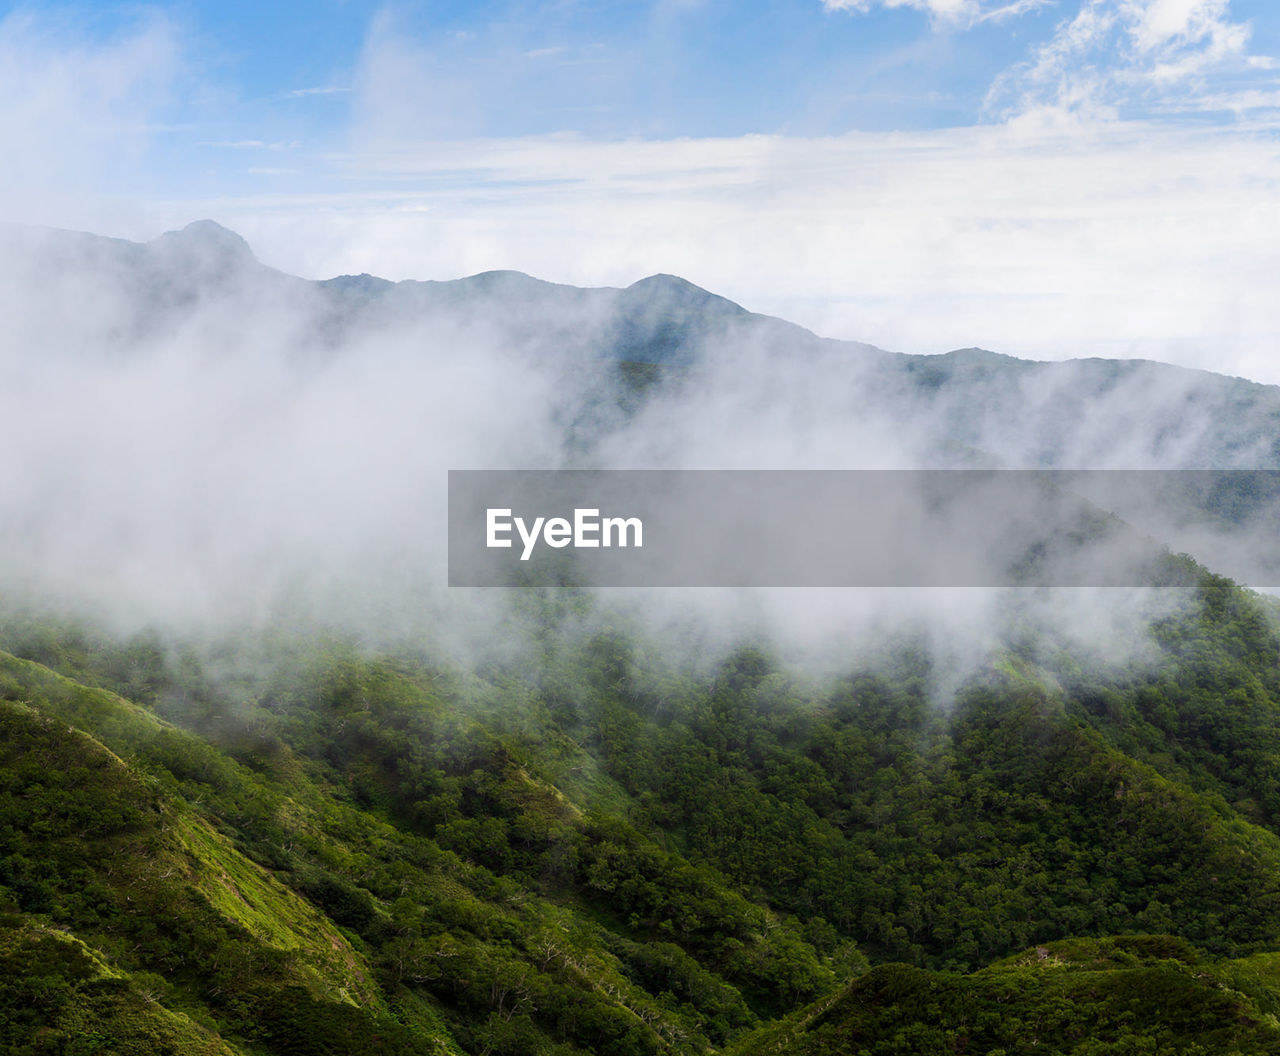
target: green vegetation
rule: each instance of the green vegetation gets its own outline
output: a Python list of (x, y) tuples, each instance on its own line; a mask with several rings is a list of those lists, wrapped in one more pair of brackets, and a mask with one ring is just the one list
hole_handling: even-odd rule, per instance
[(1102, 1056), (1165, 1053), (1231, 1056), (1280, 1052), (1280, 1024), (1273, 1013), (1276, 991), (1255, 985), (1239, 986), (1243, 962), (1207, 961), (1186, 944), (1166, 936), (1135, 936), (1102, 940), (1071, 940), (1045, 945), (967, 976), (891, 964), (878, 966), (835, 995), (788, 1019), (750, 1036), (729, 1051), (736, 1056), (781, 1052), (803, 1056), (949, 1056), (960, 1053)]
[(57, 620), (8, 617), (0, 632), (0, 839), (0, 1047), (16, 1053), (525, 1054), (1012, 1052), (1272, 1052), (1280, 1045), (1280, 635), (1264, 601), (1206, 575), (1192, 604), (1151, 626), (1151, 658), (1119, 665), (1085, 661), (1045, 629), (1030, 627), (939, 707), (928, 653), (910, 644), (825, 684), (808, 681), (759, 648), (741, 648), (705, 674), (656, 662), (634, 630), (591, 617), (589, 600), (569, 592), (527, 594), (537, 656), (465, 671), (401, 651), (377, 653), (328, 636), (279, 636), (194, 650), (149, 634), (125, 642)]
[(180, 1056), (234, 1056), (238, 1051), (199, 1023), (158, 1003), (157, 993), (169, 989), (162, 979), (140, 973), (132, 976), (112, 968), (105, 957), (67, 933), (25, 925), (10, 914), (0, 922), (0, 1042), (5, 1052), (17, 1056), (53, 1053), (89, 1053), (99, 1051), (145, 1054), (165, 1052)]

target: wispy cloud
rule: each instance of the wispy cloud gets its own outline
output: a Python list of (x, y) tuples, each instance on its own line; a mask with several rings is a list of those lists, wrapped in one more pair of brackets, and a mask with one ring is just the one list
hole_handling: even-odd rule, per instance
[(99, 192), (117, 176), (127, 177), (157, 130), (167, 126), (163, 119), (181, 71), (181, 49), (176, 29), (164, 16), (149, 14), (109, 39), (93, 38), (66, 19), (19, 11), (0, 20), (0, 148), (6, 160), (0, 167), (0, 192), (5, 210), (17, 210), (22, 218), (33, 199), (58, 190), (71, 191), (90, 182)]
[(196, 145), (223, 149), (240, 150), (266, 150), (279, 151), (296, 149), (300, 144), (296, 141), (281, 141), (271, 142), (258, 139), (247, 139), (243, 140), (219, 141), (201, 141)]
[(653, 272), (673, 272), (757, 310), (793, 319), (825, 335), (865, 340), (900, 351), (935, 352), (976, 344), (1017, 355), (1046, 358), (1092, 355), (1165, 359), (1280, 382), (1273, 354), (1280, 330), (1272, 278), (1280, 266), (1280, 166), (1270, 136), (1249, 131), (1118, 122), (1061, 126), (1019, 122), (914, 133), (857, 133), (827, 138), (772, 136), (613, 142), (562, 136), (429, 143), (328, 159), (350, 191), (290, 198), (272, 194), (187, 204), (190, 215), (217, 215), (243, 232), (273, 265), (314, 277), (367, 271), (393, 278), (448, 278), (501, 267), (580, 285), (625, 285)]
[(1059, 23), (1051, 39), (1035, 48), (1028, 59), (998, 77), (987, 96), (988, 111), (1007, 118), (1023, 112), (1048, 109), (1094, 117), (1114, 115), (1124, 110), (1165, 113), (1252, 109), (1258, 107), (1276, 85), (1272, 57), (1249, 53), (1250, 25), (1232, 18), (1227, 0), (1086, 0), (1073, 15)]
[[(94, 45), (13, 17), (0, 23), (1, 181), (8, 217), (145, 237), (207, 215), (240, 229), (269, 264), (313, 277), (367, 271), (395, 278), (447, 278), (495, 267), (582, 285), (625, 284), (657, 271), (675, 272), (755, 308), (785, 316), (823, 332), (913, 352), (976, 344), (1031, 356), (1138, 355), (1195, 363), (1280, 382), (1273, 355), (1280, 333), (1272, 279), (1280, 265), (1280, 172), (1274, 138), (1280, 90), (1268, 57), (1252, 53), (1248, 25), (1215, 0), (1061, 0), (1065, 18), (1026, 21), (1046, 38), (992, 89), (988, 123), (934, 131), (676, 138), (599, 121), (600, 134), (512, 134), (496, 116), (527, 106), (513, 127), (547, 129), (540, 108), (575, 118), (569, 104), (614, 105), (629, 80), (612, 63), (596, 96), (577, 75), (535, 92), (564, 60), (535, 61), (527, 53), (565, 38), (539, 31), (468, 42), (416, 37), (386, 16), (375, 21), (352, 78), (351, 124), (318, 155), (310, 131), (295, 155), (288, 125), (208, 120), (184, 138), (161, 132), (165, 96), (183, 75), (178, 36), (161, 21)], [(157, 194), (159, 167), (129, 146), (172, 140), (207, 169), (185, 183), (177, 164)], [(990, 19), (1018, 5), (970, 0), (911, 0), (935, 19)], [(76, 179), (100, 196), (131, 182), (134, 216), (128, 225), (91, 216)], [(42, 177), (63, 192), (60, 207), (35, 215), (25, 208)], [(1190, 110), (1233, 111), (1230, 121), (1167, 121)], [(190, 150), (196, 139), (229, 155)]]
[[(1059, 21), (1049, 38), (1034, 46), (1023, 61), (997, 75), (986, 96), (984, 112), (1003, 120), (1034, 111), (1100, 118), (1138, 111), (1148, 114), (1257, 110), (1280, 85), (1274, 76), (1275, 59), (1248, 51), (1252, 27), (1231, 15), (1230, 0), (1077, 0), (1071, 13)], [(1060, 0), (822, 0), (824, 9), (864, 15), (883, 9), (915, 9), (927, 14), (936, 29), (972, 28), (982, 23), (1012, 19), (1041, 8), (1060, 5)]]
[(349, 87), (326, 86), (324, 87), (312, 87), (295, 89), (286, 93), (286, 97), (295, 98), (350, 93), (353, 89)]
[(1055, 0), (822, 0), (824, 8), (829, 11), (843, 11), (857, 14), (870, 12), (877, 8), (911, 8), (927, 13), (936, 24), (947, 26), (971, 26), (984, 22), (1006, 20), (1052, 4)]

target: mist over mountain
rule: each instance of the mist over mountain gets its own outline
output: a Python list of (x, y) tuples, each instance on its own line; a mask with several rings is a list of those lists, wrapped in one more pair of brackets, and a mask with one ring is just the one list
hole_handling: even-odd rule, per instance
[[(0, 579), (12, 589), (90, 609), (127, 627), (169, 622), (238, 628), (290, 609), (362, 629), (470, 627), (489, 648), (491, 619), (459, 615), (458, 608), (494, 603), (443, 592), (445, 472), (467, 468), (870, 469), (964, 468), (1175, 469), (1273, 467), (1280, 445), (1280, 388), (1144, 361), (1031, 362), (977, 349), (917, 357), (820, 337), (782, 320), (756, 314), (674, 276), (654, 275), (624, 288), (569, 288), (513, 272), (491, 272), (455, 280), (392, 283), (366, 275), (307, 281), (265, 266), (238, 235), (208, 220), (141, 244), (64, 231), (9, 227), (0, 235), (0, 297), (8, 325), (0, 348), (12, 427), (22, 450), (0, 473), (6, 499)], [(1192, 494), (1157, 501), (1119, 494), (1090, 498), (1160, 544), (1232, 573), (1269, 552), (1273, 501), (1246, 503), (1224, 522), (1220, 496)], [(806, 643), (812, 606), (786, 599), (727, 601), (684, 597), (729, 641), (759, 619)], [(829, 599), (879, 623), (885, 600)], [(672, 605), (662, 600), (645, 617), (668, 623)], [(988, 626), (985, 617), (956, 617), (967, 628)]]
[[(654, 275), (623, 289), (568, 287), (507, 271), (452, 280), (391, 283), (365, 274), (309, 282), (262, 265), (239, 236), (208, 220), (140, 244), (70, 232), (10, 227), (0, 237), (0, 304), (8, 322), (0, 354), (23, 458), (9, 464), (2, 481), (11, 502), (4, 526), (9, 580), (37, 580), (36, 593), (139, 598), (132, 620), (154, 611), (236, 612), (241, 621), (308, 585), (322, 566), (339, 578), (385, 583), (369, 596), (402, 594), (405, 581), (440, 582), (443, 474), (458, 468), (910, 469), (914, 468), (1257, 469), (1280, 465), (1280, 387), (1143, 361), (1030, 362), (976, 348), (917, 357), (817, 336), (782, 320), (758, 315), (674, 276)], [(1202, 497), (1144, 510), (1113, 495), (1105, 505), (1175, 550), (1190, 550), (1215, 567), (1221, 517)], [(1250, 508), (1234, 545), (1265, 549), (1270, 503)]]
[[(143, 244), (27, 227), (0, 232), (0, 360), (9, 455), (0, 466), (0, 1044), (24, 1056), (101, 1043), (141, 1054), (629, 1056), (765, 1052), (1280, 1052), (1280, 612), (1222, 575), (1233, 551), (1273, 551), (1274, 491), (1173, 472), (1140, 496), (1124, 482), (1080, 497), (1079, 531), (1044, 539), (1010, 503), (987, 503), (947, 528), (1001, 539), (1006, 561), (1136, 540), (1166, 561), (1174, 587), (1160, 590), (452, 590), (446, 587), (446, 471), (469, 468), (1266, 470), (1280, 458), (1280, 388), (1144, 361), (1031, 362), (976, 348), (916, 357), (817, 336), (664, 274), (619, 288), (577, 289), (502, 270), (449, 281), (389, 282), (366, 274), (309, 281), (266, 267), (238, 235), (206, 220)], [(897, 545), (921, 545), (905, 522)]]
[(422, 355), (465, 354), (468, 339), (504, 344), (532, 357), (561, 361), (622, 361), (673, 369), (737, 359), (758, 368), (763, 354), (789, 372), (826, 371), (824, 382), (848, 390), (851, 406), (876, 407), (925, 439), (916, 455), (938, 465), (967, 460), (1002, 467), (1141, 468), (1265, 468), (1280, 464), (1280, 388), (1151, 361), (1087, 359), (1040, 363), (972, 347), (930, 356), (896, 354), (855, 342), (821, 338), (784, 320), (758, 315), (672, 275), (653, 275), (624, 288), (571, 288), (515, 272), (493, 271), (458, 279), (392, 282), (365, 274), (308, 282), (259, 263), (243, 238), (206, 219), (142, 244), (65, 231), (8, 227), (3, 230), (4, 295), (11, 324), (7, 356), (37, 340), (43, 352), (73, 344), (82, 356), (126, 347), (138, 353), (157, 341), (201, 342), (196, 328), (218, 313), (227, 338), (254, 342), (256, 332), (270, 336), (276, 357), (340, 350), (374, 334), (418, 341)]

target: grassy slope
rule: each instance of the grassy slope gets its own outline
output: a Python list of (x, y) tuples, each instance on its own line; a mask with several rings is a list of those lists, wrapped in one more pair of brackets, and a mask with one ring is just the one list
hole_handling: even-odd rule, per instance
[[(163, 980), (162, 1006), (191, 1014), (254, 1052), (442, 1052), (454, 1050), (636, 1052), (692, 1051), (758, 1022), (733, 980), (748, 988), (777, 961), (770, 915), (617, 822), (585, 811), (495, 746), (490, 770), (472, 775), (507, 814), (518, 813), (524, 841), (541, 847), (557, 839), (570, 863), (554, 878), (513, 883), (473, 860), (485, 858), (485, 846), (464, 847), (471, 829), (441, 835), (471, 852), (469, 860), (387, 819), (396, 804), (382, 786), (397, 773), (377, 751), (402, 748), (369, 741), (383, 726), (351, 730), (349, 788), (329, 784), (328, 772), (277, 743), (240, 745), (257, 770), (108, 691), (84, 686), (31, 662), (0, 655), (0, 718), (5, 734), (0, 766), (9, 793), (0, 816), (5, 836), (0, 895), (20, 928), (62, 928), (96, 947), (121, 976)], [(695, 897), (708, 920), (696, 935), (647, 944), (645, 923), (620, 921), (612, 868), (646, 873), (642, 896), (668, 901)], [(398, 702), (419, 718), (438, 711), (382, 669), (371, 673), (395, 686)], [(365, 696), (337, 725), (356, 724), (367, 712)], [(361, 692), (377, 693), (375, 678)]]
[[(87, 734), (71, 727), (39, 696), (31, 703), (0, 701), (0, 831), (3, 835), (3, 875), (10, 899), (8, 954), (44, 958), (79, 985), (58, 990), (64, 999), (53, 1022), (79, 1038), (98, 1019), (106, 1038), (134, 1034), (140, 994), (147, 994), (145, 1020), (161, 1038), (186, 1011), (195, 1015), (212, 1034), (219, 1022), (231, 1032), (269, 1038), (289, 1014), (272, 1006), (272, 996), (291, 995), (296, 1006), (341, 1025), (354, 1039), (392, 1022), (365, 959), (320, 911), (239, 852), (190, 808)], [(26, 673), (26, 689), (51, 691), (78, 720), (91, 719), (91, 710), (110, 717), (108, 723), (164, 732), (157, 721), (99, 691), (85, 691), (48, 673), (5, 660), (10, 689)]]
[[(855, 1019), (878, 1045), (986, 1044), (993, 1052), (1056, 1031), (1085, 1054), (1071, 1019), (1051, 1020), (1062, 1001), (1085, 1002), (1115, 1045), (1235, 1045), (1266, 1052), (1280, 968), (1280, 849), (1271, 784), (1280, 729), (1280, 647), (1269, 622), (1247, 596), (1210, 582), (1204, 608), (1156, 628), (1166, 663), (1118, 678), (1023, 650), (1004, 654), (946, 717), (928, 708), (916, 661), (815, 694), (748, 650), (706, 682), (670, 673), (658, 699), (636, 677), (625, 638), (584, 639), (553, 657), (538, 681), (500, 670), (463, 676), (315, 642), (265, 676), (215, 685), (145, 643), (97, 645), (54, 633), (24, 647), (77, 678), (0, 653), (5, 748), (0, 751), (0, 902), (14, 936), (45, 936), (44, 952), (85, 948), (121, 980), (121, 1010), (189, 1017), (212, 1041), (249, 1053), (338, 1052), (644, 1053), (707, 1051), (818, 997), (866, 964), (851, 938), (884, 963), (913, 957), (915, 969), (883, 963), (850, 988), (812, 1034), (837, 1053)], [(1088, 980), (1062, 936), (1172, 930), (1207, 953), (1122, 949), (1143, 964), (1094, 963)], [(1204, 1014), (1160, 1041), (1162, 987)], [(87, 1016), (92, 987), (59, 989), (67, 1015)], [(972, 971), (1029, 944), (1050, 954)], [(145, 708), (85, 681), (126, 688)], [(156, 717), (181, 715), (194, 734)], [(50, 1005), (48, 1024), (71, 1021)]]
[(838, 993), (748, 1037), (729, 1049), (730, 1056), (757, 1056), (773, 1052), (810, 1056), (948, 1056), (959, 1053), (1095, 1056), (1120, 1054), (1167, 1053), (1237, 1056), (1280, 1052), (1280, 1023), (1275, 1016), (1274, 955), (1235, 961), (1207, 960), (1180, 940), (1164, 936), (1134, 936), (1093, 940), (1067, 940), (1038, 947), (968, 975), (929, 971), (903, 965), (879, 966)]
[(176, 1056), (242, 1056), (247, 1051), (223, 1039), (205, 1025), (163, 1004), (154, 991), (160, 981), (114, 969), (106, 956), (69, 934), (9, 913), (0, 922), (0, 1043), (11, 1056), (53, 1052), (84, 1052), (103, 1051), (144, 1056), (163, 1051)]

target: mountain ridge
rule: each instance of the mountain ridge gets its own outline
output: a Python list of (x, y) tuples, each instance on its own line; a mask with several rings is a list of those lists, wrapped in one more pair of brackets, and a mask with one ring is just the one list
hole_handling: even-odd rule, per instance
[[(669, 316), (674, 308), (690, 315), (711, 312), (714, 316), (780, 326), (788, 337), (824, 347), (864, 351), (920, 365), (920, 370), (940, 361), (972, 367), (998, 363), (1023, 367), (1088, 364), (1154, 365), (1178, 372), (1189, 371), (1280, 391), (1280, 386), (1204, 368), (1184, 366), (1146, 358), (1130, 359), (1092, 356), (1050, 360), (1035, 359), (973, 346), (960, 347), (937, 353), (896, 353), (856, 340), (824, 337), (787, 320), (750, 311), (739, 304), (676, 275), (656, 272), (625, 285), (579, 287), (547, 280), (510, 269), (495, 269), (449, 279), (387, 279), (368, 273), (338, 275), (322, 279), (302, 279), (262, 263), (242, 235), (207, 217), (141, 242), (69, 229), (5, 223), (0, 230), (20, 234), (28, 252), (55, 251), (64, 263), (68, 250), (91, 248), (99, 263), (104, 252), (120, 253), (136, 266), (143, 254), (156, 254), (160, 265), (178, 270), (194, 268), (196, 281), (224, 278), (237, 268), (248, 269), (269, 280), (363, 297), (426, 289), (491, 292), (516, 287), (580, 299), (598, 294), (630, 307), (629, 297), (650, 299), (657, 293), (661, 310)], [(650, 350), (642, 362), (665, 362)], [(674, 345), (670, 339), (658, 342), (669, 354)]]
[[(489, 595), (487, 609), (429, 595), (442, 542), (424, 531), (450, 459), (594, 467), (636, 455), (660, 465), (844, 462), (891, 441), (926, 465), (1280, 465), (1279, 390), (1146, 361), (1033, 362), (973, 348), (923, 358), (827, 340), (665, 274), (591, 291), (498, 270), (447, 282), (388, 282), (365, 274), (312, 282), (269, 269), (234, 232), (202, 221), (143, 245), (76, 235), (8, 237), (6, 362), (16, 387), (6, 417), (18, 457), (1, 461), (0, 736), (0, 1047), (17, 1056), (119, 1051), (142, 1056), (688, 1056), (779, 1049), (824, 1056), (979, 1051), (1095, 1056), (1103, 1052), (1280, 1052), (1280, 606), (1179, 555), (1177, 588), (1140, 598), (1009, 591), (981, 610), (871, 627), (806, 594), (799, 636), (640, 606), (570, 587)], [(151, 629), (115, 632), (82, 612), (138, 612)], [(197, 590), (205, 576), (233, 597), (225, 612)], [(1229, 490), (1208, 503), (1225, 514), (1254, 506)], [(294, 574), (316, 576), (326, 593), (294, 595)], [(387, 601), (392, 628), (366, 612)]]

